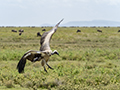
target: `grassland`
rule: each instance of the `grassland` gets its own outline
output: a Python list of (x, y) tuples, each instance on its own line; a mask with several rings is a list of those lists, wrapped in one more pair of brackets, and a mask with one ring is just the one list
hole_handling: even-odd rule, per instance
[[(55, 55), (50, 57), (49, 65), (55, 69), (53, 70), (48, 70), (47, 69), (48, 73), (44, 72), (43, 67), (42, 67), (40, 62), (30, 63), (32, 62), (27, 61), (25, 69), (25, 71), (23, 74), (19, 74), (16, 68), (17, 64), (24, 53), (29, 50), (39, 50), (40, 46), (40, 37), (37, 37), (37, 32), (43, 33), (42, 29), (44, 28), (38, 27), (33, 28), (31, 27), (1, 27), (0, 30), (0, 90), (39, 90), (43, 89), (60, 90), (116, 90), (114, 89), (119, 90), (120, 88), (120, 64), (119, 66), (120, 60), (120, 33), (116, 32), (120, 29), (119, 27), (106, 27), (108, 28), (101, 27), (97, 28), (87, 27), (66, 27), (68, 28), (63, 27), (59, 27), (57, 31), (53, 36), (50, 45), (52, 50), (56, 50), (55, 49), (59, 52), (60, 56)], [(11, 31), (12, 29), (18, 30), (20, 29), (24, 29), (24, 32), (20, 37), (18, 33), (12, 32)], [(100, 28), (103, 32), (102, 33), (95, 31)], [(78, 29), (79, 29), (83, 32), (77, 33), (76, 32), (77, 28)], [(51, 29), (51, 27), (45, 27), (47, 31)]]

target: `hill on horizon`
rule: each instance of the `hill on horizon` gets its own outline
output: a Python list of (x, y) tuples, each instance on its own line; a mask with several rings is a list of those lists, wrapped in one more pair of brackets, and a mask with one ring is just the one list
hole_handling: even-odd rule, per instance
[(115, 21), (101, 20), (94, 20), (90, 21), (71, 21), (67, 23), (63, 24), (60, 25), (64, 26), (120, 26), (120, 22)]

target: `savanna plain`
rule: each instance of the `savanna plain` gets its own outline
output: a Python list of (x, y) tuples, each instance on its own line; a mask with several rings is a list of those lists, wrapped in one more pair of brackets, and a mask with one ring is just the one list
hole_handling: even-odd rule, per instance
[[(19, 61), (26, 51), (31, 50), (38, 50), (39, 52), (40, 46), (40, 38), (42, 37), (37, 37), (37, 32), (44, 33), (44, 31), (42, 31), (42, 27), (0, 27), (0, 90), (42, 90), (40, 89), (47, 90), (119, 90), (120, 88), (120, 34), (118, 31), (120, 27), (58, 27), (58, 28), (56, 32), (53, 36), (50, 43), (50, 46), (52, 50), (56, 50), (59, 52), (60, 56), (55, 55), (51, 56), (49, 61), (48, 64), (55, 70), (48, 69), (46, 66), (48, 73), (46, 73), (41, 65), (40, 61), (33, 63), (29, 61), (26, 62), (26, 67), (25, 65), (24, 73), (20, 74), (18, 72), (16, 68)], [(11, 32), (12, 28), (18, 31), (19, 29), (23, 29), (24, 31), (21, 36), (20, 36), (18, 32)], [(48, 32), (53, 27), (44, 27)], [(79, 29), (82, 31), (78, 33), (75, 32)], [(97, 32), (98, 29), (102, 30), (102, 32)]]

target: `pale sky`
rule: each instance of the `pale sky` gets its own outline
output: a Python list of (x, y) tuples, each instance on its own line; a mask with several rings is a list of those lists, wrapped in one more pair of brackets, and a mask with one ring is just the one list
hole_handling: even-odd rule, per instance
[(0, 0), (0, 26), (40, 26), (44, 24), (49, 24), (54, 25), (58, 22), (63, 18), (64, 18), (64, 22), (63, 20), (62, 24), (66, 23), (70, 21), (82, 21), (101, 20), (120, 21), (120, 0)]

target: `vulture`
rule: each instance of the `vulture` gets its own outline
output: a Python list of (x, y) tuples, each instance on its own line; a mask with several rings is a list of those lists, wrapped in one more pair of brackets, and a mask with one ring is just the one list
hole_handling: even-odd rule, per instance
[(57, 50), (52, 51), (50, 48), (50, 41), (53, 35), (56, 31), (58, 27), (58, 25), (64, 20), (62, 19), (58, 24), (49, 31), (48, 32), (44, 32), (41, 37), (40, 42), (41, 48), (40, 46), (40, 51), (30, 50), (25, 53), (22, 57), (18, 63), (17, 68), (19, 73), (23, 73), (24, 72), (24, 68), (26, 63), (26, 60), (28, 60), (32, 62), (41, 61), (41, 65), (43, 66), (45, 72), (47, 72), (46, 67), (45, 69), (45, 65), (47, 65), (49, 67), (47, 68), (54, 69), (48, 65), (48, 63), (50, 56), (55, 54), (59, 55), (59, 52), (58, 54)]

